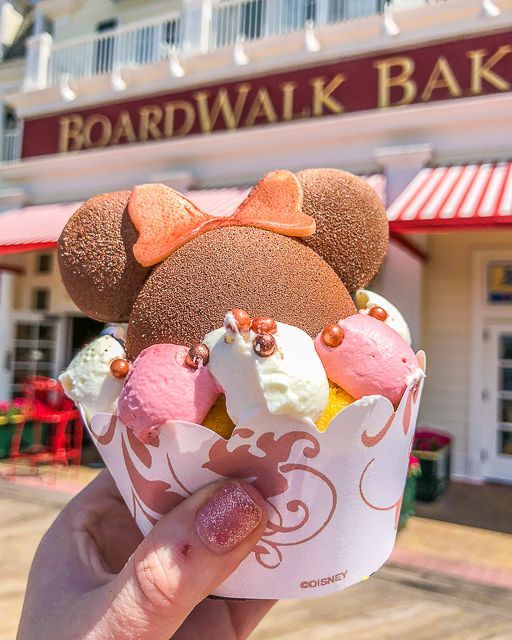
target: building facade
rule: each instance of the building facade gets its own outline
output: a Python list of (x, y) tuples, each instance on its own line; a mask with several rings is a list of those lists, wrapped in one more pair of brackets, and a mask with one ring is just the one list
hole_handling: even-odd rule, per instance
[(411, 324), (415, 347), (427, 350), (429, 372), (419, 424), (449, 431), (454, 437), (453, 474), (461, 479), (512, 481), (512, 16), (512, 0), (369, 1), (311, 0), (177, 0), (170, 2), (43, 0), (34, 6), (3, 1), (0, 12), (3, 59), (0, 69), (2, 112), (0, 191), (0, 397), (16, 393), (25, 374), (57, 375), (76, 348), (102, 328), (79, 313), (60, 284), (54, 247), (62, 226), (80, 203), (92, 194), (126, 188), (145, 182), (162, 182), (187, 193), (208, 209), (228, 212), (263, 173), (277, 168), (338, 167), (362, 175), (376, 188), (388, 207), (392, 239), (385, 267), (372, 286), (399, 306)]

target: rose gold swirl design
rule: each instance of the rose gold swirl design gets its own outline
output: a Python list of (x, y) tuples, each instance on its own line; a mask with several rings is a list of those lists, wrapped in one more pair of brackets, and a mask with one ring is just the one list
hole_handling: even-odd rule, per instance
[[(209, 459), (202, 467), (231, 478), (253, 479), (255, 485), (262, 494), (267, 498), (283, 494), (288, 490), (288, 482), (286, 478), (280, 471), (279, 466), (289, 460), (293, 446), (300, 441), (306, 441), (302, 450), (302, 455), (307, 458), (315, 458), (320, 451), (320, 446), (317, 440), (310, 434), (302, 432), (289, 432), (277, 438), (274, 433), (268, 432), (258, 437), (256, 445), (265, 455), (257, 457), (251, 452), (251, 444), (242, 444), (232, 451), (228, 450), (228, 441), (222, 439), (213, 444), (209, 452)], [(248, 439), (255, 433), (248, 429), (235, 430), (235, 434)]]
[(286, 533), (296, 531), (302, 528), (306, 524), (309, 519), (309, 509), (307, 505), (304, 501), (297, 499), (288, 502), (286, 505), (287, 511), (295, 513), (302, 509), (303, 513), (302, 519), (296, 524), (292, 526), (284, 526), (282, 514), (275, 508), (276, 513), (279, 514), (279, 523), (274, 523), (269, 519), (265, 533), (265, 537), (269, 537), (277, 533)]
[(187, 489), (184, 485), (179, 479), (175, 471), (170, 459), (169, 455), (167, 453), (167, 460), (168, 466), (172, 476), (178, 485), (184, 492), (185, 493), (192, 496), (192, 492)]
[[(254, 548), (255, 557), (258, 563), (265, 568), (270, 569), (275, 569), (280, 565), (283, 559), (282, 553), (277, 545), (271, 541), (266, 540), (265, 545), (259, 544)], [(272, 563), (271, 559), (275, 560)]]
[(402, 502), (402, 496), (399, 497), (397, 501), (390, 505), (382, 507), (382, 506), (375, 505), (368, 500), (364, 494), (363, 487), (364, 478), (368, 470), (371, 465), (375, 460), (373, 457), (368, 463), (362, 473), (359, 482), (359, 493), (361, 498), (366, 505), (370, 508), (377, 511), (389, 511), (395, 508), (395, 529), (397, 528), (401, 504)]
[(176, 492), (171, 490), (171, 485), (164, 481), (160, 480), (150, 480), (146, 478), (137, 470), (130, 457), (124, 436), (121, 436), (123, 458), (133, 489), (146, 508), (158, 514), (163, 515), (168, 512), (177, 504), (183, 500), (184, 496)]
[(283, 521), (280, 511), (275, 506), (272, 502), (271, 502), (267, 500), (267, 509), (269, 514), (268, 517), (269, 521), (273, 519), (272, 518), (269, 511), (273, 511), (273, 513), (277, 516), (278, 520), (278, 525), (282, 527)]
[(369, 436), (366, 430), (363, 432), (361, 438), (363, 445), (369, 448), (377, 445), (384, 437), (390, 428), (392, 423), (395, 416), (395, 414), (393, 411), (390, 417), (384, 426), (377, 434), (373, 436)]
[(404, 434), (407, 435), (411, 424), (412, 412), (412, 405), (417, 403), (419, 398), (419, 394), (421, 382), (419, 382), (409, 389), (409, 394), (406, 402), (406, 406), (404, 412), (403, 420), (403, 424)]
[[(225, 440), (219, 440), (210, 447), (209, 459), (203, 467), (230, 478), (251, 479), (267, 501), (270, 516), (265, 533), (254, 550), (256, 560), (262, 566), (269, 569), (277, 568), (284, 558), (281, 547), (296, 546), (307, 542), (320, 534), (331, 520), (337, 506), (337, 494), (333, 483), (321, 472), (306, 464), (288, 463), (294, 447), (297, 443), (302, 443), (300, 453), (304, 458), (313, 459), (320, 453), (320, 444), (313, 435), (303, 432), (290, 432), (278, 437), (273, 433), (268, 432), (258, 436), (255, 445), (264, 455), (258, 456), (251, 452), (251, 444), (242, 444), (230, 451)], [(269, 499), (284, 494), (290, 490), (287, 474), (297, 472), (312, 475), (329, 489), (331, 497), (328, 515), (315, 529), (304, 534), (302, 538), (288, 542), (277, 541), (275, 537), (280, 534), (285, 536), (303, 530), (311, 520), (310, 506), (303, 499), (293, 498), (287, 501), (282, 513)], [(237, 429), (235, 434), (244, 439), (248, 439), (255, 435), (251, 429)], [(299, 514), (298, 520), (292, 524), (286, 525), (286, 515), (292, 513)]]
[[(292, 543), (279, 543), (279, 546), (293, 546), (307, 542), (317, 536), (323, 531), (330, 521), (336, 509), (337, 503), (337, 494), (335, 486), (327, 476), (319, 471), (307, 465), (297, 464), (288, 464), (282, 466), (281, 470), (285, 473), (292, 471), (300, 471), (314, 475), (316, 477), (322, 482), (326, 484), (330, 491), (332, 500), (330, 511), (327, 517), (317, 530), (307, 537)], [(307, 510), (307, 517), (304, 521), (303, 525), (309, 520), (309, 510), (305, 504), (302, 501), (296, 500), (288, 503), (287, 507), (291, 504), (303, 505)]]
[(136, 520), (137, 510), (138, 508), (148, 520), (154, 527), (158, 520), (144, 509), (141, 502), (136, 495), (134, 490), (132, 486), (132, 498), (133, 512), (133, 516)]
[(275, 569), (281, 564), (283, 557), (281, 547), (288, 547), (301, 545), (317, 537), (325, 528), (332, 518), (337, 506), (337, 494), (334, 484), (321, 472), (307, 465), (297, 464), (288, 464), (281, 467), (282, 473), (288, 473), (294, 471), (299, 471), (312, 474), (328, 486), (331, 493), (332, 501), (329, 513), (323, 521), (312, 533), (292, 542), (278, 542), (271, 537), (278, 533), (287, 534), (298, 531), (304, 527), (310, 519), (310, 510), (308, 506), (303, 500), (295, 499), (287, 502), (286, 507), (289, 512), (303, 511), (303, 516), (299, 522), (291, 526), (285, 526), (283, 515), (274, 504), (269, 503), (278, 518), (278, 523), (273, 522), (270, 516), (266, 530), (254, 551), (257, 562), (262, 566), (268, 569)]
[(410, 427), (412, 414), (413, 389), (411, 389), (408, 393), (402, 421), (403, 427), (404, 435), (407, 435)]
[(246, 438), (250, 438), (254, 433), (255, 432), (250, 429), (246, 428), (238, 428), (236, 429), (236, 433), (239, 437)]
[(137, 438), (131, 428), (126, 428), (126, 432), (131, 449), (136, 456), (147, 468), (151, 468), (152, 464), (152, 459), (151, 454), (146, 445)]
[(89, 429), (91, 433), (98, 443), (105, 446), (111, 443), (114, 437), (117, 424), (117, 417), (113, 414), (110, 419), (109, 425), (107, 431), (102, 435), (97, 434), (93, 429), (91, 424), (89, 425)]
[(160, 443), (160, 441), (158, 432), (154, 431), (150, 432), (148, 442), (144, 444), (148, 445), (146, 446), (151, 446), (157, 448), (159, 447)]

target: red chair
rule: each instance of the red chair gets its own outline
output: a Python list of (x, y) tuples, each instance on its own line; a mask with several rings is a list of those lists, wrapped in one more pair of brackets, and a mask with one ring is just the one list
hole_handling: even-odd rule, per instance
[[(26, 406), (27, 421), (33, 422), (33, 442), (31, 446), (21, 450), (22, 437), (27, 422), (18, 425), (11, 444), (10, 457), (14, 464), (13, 475), (16, 475), (16, 463), (21, 458), (26, 459), (32, 467), (42, 464), (61, 464), (66, 466), (71, 463), (79, 466), (81, 457), (83, 430), (83, 426), (80, 413), (73, 403), (65, 396), (62, 386), (58, 380), (39, 376), (32, 376), (25, 379), (22, 386)], [(42, 425), (47, 425), (47, 443), (42, 443)]]

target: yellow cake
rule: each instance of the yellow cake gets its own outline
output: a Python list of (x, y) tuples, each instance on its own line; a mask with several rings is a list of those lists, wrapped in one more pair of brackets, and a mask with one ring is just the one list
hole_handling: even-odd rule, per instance
[(355, 400), (351, 395), (331, 381), (329, 381), (329, 398), (327, 406), (321, 416), (316, 422), (317, 427), (319, 431), (325, 431), (333, 418), (343, 409)]
[[(225, 439), (229, 439), (234, 429), (235, 425), (227, 413), (225, 395), (220, 395), (217, 399), (205, 418), (202, 424), (215, 432)], [(329, 380), (329, 396), (328, 403), (323, 413), (317, 421), (316, 424), (319, 431), (325, 431), (333, 418), (343, 409), (355, 400), (352, 396)]]
[(229, 439), (233, 431), (235, 426), (227, 413), (225, 395), (221, 394), (218, 397), (205, 418), (202, 424), (215, 432), (225, 439)]

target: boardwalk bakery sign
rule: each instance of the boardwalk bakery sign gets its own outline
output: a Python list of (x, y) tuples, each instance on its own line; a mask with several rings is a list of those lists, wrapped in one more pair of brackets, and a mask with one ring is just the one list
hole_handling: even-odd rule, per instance
[(222, 84), (157, 95), (27, 120), (25, 124), (22, 157), (29, 157), (58, 153), (76, 152), (88, 149), (208, 134), (218, 131), (249, 128), (312, 118), (326, 117), (365, 110), (374, 110), (511, 91), (512, 85), (512, 33), (502, 33), (447, 42), (370, 57), (342, 60), (319, 66), (270, 74)]

